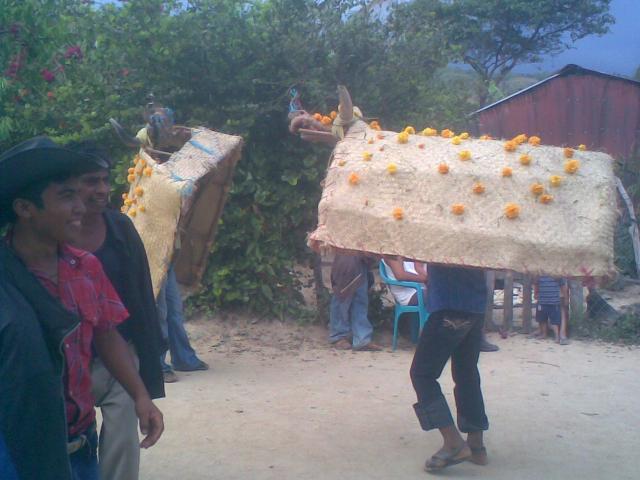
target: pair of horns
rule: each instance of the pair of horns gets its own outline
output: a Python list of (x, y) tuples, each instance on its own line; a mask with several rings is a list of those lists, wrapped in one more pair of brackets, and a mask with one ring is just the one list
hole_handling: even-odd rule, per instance
[(338, 109), (340, 118), (345, 125), (350, 123), (353, 119), (353, 105), (351, 97), (346, 87), (342, 85), (338, 85), (337, 89), (339, 98), (339, 105)]

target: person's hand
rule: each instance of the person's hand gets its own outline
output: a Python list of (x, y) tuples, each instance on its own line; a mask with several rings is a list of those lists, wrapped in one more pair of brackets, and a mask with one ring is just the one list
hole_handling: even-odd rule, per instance
[(140, 430), (145, 437), (140, 444), (140, 448), (148, 448), (154, 445), (162, 435), (164, 428), (163, 414), (148, 397), (136, 401), (135, 406), (136, 413), (139, 420)]

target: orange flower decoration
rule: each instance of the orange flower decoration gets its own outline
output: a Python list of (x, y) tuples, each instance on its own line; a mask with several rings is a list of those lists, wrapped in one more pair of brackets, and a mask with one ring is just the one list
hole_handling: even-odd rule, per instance
[(460, 160), (465, 161), (470, 160), (471, 158), (471, 152), (468, 150), (461, 150), (458, 155)]
[(531, 161), (532, 160), (530, 155), (526, 154), (524, 154), (519, 157), (519, 160), (522, 165), (530, 165)]
[(375, 121), (370, 122), (369, 127), (374, 130), (380, 131), (381, 129), (381, 128), (378, 122), (378, 121), (373, 120)]
[(458, 203), (451, 205), (451, 212), (455, 215), (463, 215), (465, 211), (465, 207), (464, 204)]
[(505, 151), (510, 152), (514, 152), (517, 148), (517, 143), (511, 140), (506, 142), (505, 141), (504, 147)]
[(121, 196), (123, 200), (126, 200), (128, 197), (128, 192), (127, 194), (126, 192), (121, 195)]
[(408, 143), (409, 139), (409, 133), (408, 133), (405, 131), (401, 132), (397, 135), (397, 142), (401, 144), (404, 144)]
[(127, 177), (127, 181), (130, 183), (136, 182), (135, 181), (137, 177), (135, 174), (129, 174)]
[(348, 182), (352, 185), (356, 185), (359, 183), (360, 179), (358, 175), (354, 172), (351, 172), (348, 178)]
[(366, 142), (369, 144), (373, 144), (375, 140), (372, 138), (371, 138)]
[(449, 129), (445, 129), (441, 131), (441, 136), (445, 138), (451, 138), (456, 134), (451, 130)]
[(323, 116), (319, 113), (314, 113), (313, 118), (318, 121), (321, 121)]
[(542, 184), (538, 183), (535, 183), (531, 185), (530, 189), (533, 194), (537, 196), (542, 195), (544, 192), (544, 187)]
[(551, 175), (549, 179), (551, 186), (555, 187), (559, 187), (561, 184), (563, 180), (563, 179), (561, 176), (557, 175)]
[(427, 136), (434, 136), (438, 133), (436, 129), (431, 128), (427, 127), (421, 133), (422, 135)]
[(516, 144), (520, 145), (526, 142), (528, 138), (527, 135), (523, 134), (520, 134), (513, 138), (513, 140)]
[(580, 163), (579, 161), (575, 159), (571, 159), (571, 160), (566, 161), (564, 165), (564, 171), (567, 173), (572, 174), (576, 173), (579, 168)]
[(321, 120), (321, 123), (326, 126), (331, 125), (333, 121), (329, 116), (323, 116)]
[(144, 191), (143, 187), (139, 186), (137, 186), (134, 191), (137, 196), (139, 197), (143, 196), (144, 192)]
[(131, 206), (133, 204), (133, 200), (129, 198), (128, 198), (124, 200), (124, 205), (127, 206)]
[(441, 174), (445, 174), (449, 173), (449, 166), (445, 163), (440, 163), (438, 166), (438, 172)]
[(574, 155), (574, 150), (571, 148), (567, 147), (563, 150), (565, 158), (572, 158)]
[(481, 141), (482, 140), (490, 140), (493, 138), (489, 135), (483, 135), (479, 137)]
[(397, 165), (394, 163), (389, 163), (386, 168), (387, 172), (392, 175), (396, 173), (398, 168), (397, 169)]
[(132, 217), (135, 217), (137, 213), (137, 212), (135, 208), (131, 208), (128, 210), (128, 214)]
[(149, 177), (151, 176), (153, 172), (153, 168), (149, 166), (148, 166), (144, 168), (143, 173), (145, 176)]
[(135, 165), (139, 162), (140, 158), (138, 155), (136, 155), (133, 160), (133, 164)]
[(541, 142), (541, 141), (540, 137), (536, 136), (532, 136), (528, 138), (528, 143), (533, 146), (539, 146)]
[(412, 126), (406, 126), (404, 130), (404, 132), (405, 132), (411, 135), (415, 134), (415, 128)]
[(485, 188), (483, 184), (479, 182), (478, 182), (474, 184), (473, 189), (472, 189), (475, 194), (481, 194), (485, 192)]
[(338, 115), (337, 111), (331, 111), (329, 117), (333, 120), (335, 120), (336, 119)]
[(513, 172), (511, 167), (504, 167), (502, 170), (502, 176), (505, 177), (511, 177)]
[(452, 144), (456, 145), (460, 145), (462, 141), (460, 137), (458, 136), (454, 136), (451, 141)]
[(373, 155), (372, 153), (368, 152), (365, 151), (362, 155), (363, 160), (366, 161), (370, 161), (372, 159)]
[(539, 197), (540, 202), (544, 204), (548, 204), (552, 202), (553, 200), (553, 196), (549, 194), (544, 194)]
[(139, 166), (141, 167), (145, 167), (147, 165), (147, 161), (143, 158), (141, 157), (139, 161)]
[(128, 174), (134, 174), (135, 172), (135, 168), (131, 167), (129, 168), (128, 169)]
[(578, 146), (578, 150), (582, 151), (586, 151), (587, 149), (587, 148), (585, 144), (581, 144)]
[(395, 208), (394, 208), (392, 213), (393, 217), (397, 220), (401, 220), (404, 218), (404, 214), (402, 208), (397, 207)]
[(504, 212), (506, 217), (510, 219), (514, 219), (518, 217), (520, 213), (520, 208), (517, 204), (511, 203), (509, 203), (505, 205)]
[(470, 135), (468, 132), (464, 132), (460, 134), (459, 137), (460, 138), (463, 140), (469, 139)]

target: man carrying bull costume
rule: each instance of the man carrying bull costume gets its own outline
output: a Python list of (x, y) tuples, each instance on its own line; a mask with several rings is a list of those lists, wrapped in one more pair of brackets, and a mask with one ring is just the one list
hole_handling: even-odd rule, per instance
[[(20, 478), (92, 480), (99, 478), (97, 462), (94, 400), (91, 391), (90, 364), (93, 346), (109, 371), (125, 388), (134, 400), (141, 431), (146, 437), (140, 445), (146, 448), (155, 444), (164, 429), (162, 414), (153, 403), (136, 369), (127, 345), (115, 328), (129, 316), (96, 257), (87, 252), (71, 247), (69, 243), (77, 240), (85, 208), (78, 194), (78, 175), (91, 163), (107, 168), (100, 158), (61, 148), (46, 137), (37, 137), (16, 146), (0, 157), (0, 204), (3, 208), (0, 226), (10, 223), (10, 229), (0, 248), (3, 278), (9, 286), (20, 291), (35, 313), (39, 327), (30, 331), (34, 345), (44, 342), (50, 355), (43, 355), (39, 349), (42, 372), (50, 381), (41, 384), (41, 391), (33, 391), (32, 396), (63, 392), (64, 410), (55, 401), (46, 409), (48, 424), (55, 426), (56, 437), (50, 437), (48, 431), (41, 434), (51, 442), (42, 444), (38, 433), (27, 437), (21, 434), (22, 426), (5, 430), (8, 415), (16, 417), (29, 426), (33, 412), (14, 403), (13, 410), (0, 410), (0, 422)], [(49, 450), (60, 452), (61, 448), (68, 453), (68, 461), (62, 462), (59, 457), (50, 464), (45, 464), (37, 457), (32, 457), (35, 465), (26, 465), (22, 462), (30, 449), (38, 455)], [(35, 474), (23, 474), (21, 467), (35, 469)], [(60, 422), (64, 423), (62, 441), (60, 445)], [(17, 357), (8, 357), (2, 363), (17, 361)], [(55, 476), (48, 472), (55, 466), (59, 470)], [(28, 319), (29, 309), (24, 312), (24, 321)]]
[[(486, 300), (486, 285), (483, 270), (432, 264), (427, 265), (427, 295), (426, 308), (430, 313), (430, 317), (421, 335), (410, 371), (411, 377), (419, 401), (413, 406), (423, 430), (439, 429), (444, 441), (443, 447), (426, 462), (425, 469), (430, 473), (467, 460), (480, 465), (487, 464), (487, 456), (483, 441), (483, 431), (488, 429), (488, 421), (485, 412), (477, 365), (482, 339), (483, 318)], [(340, 97), (340, 113), (337, 124), (332, 128), (324, 125), (303, 111), (291, 113), (290, 132), (299, 133), (304, 140), (334, 145), (344, 137), (344, 131), (359, 120), (352, 113), (352, 103), (345, 87), (339, 87)], [(452, 361), (452, 373), (455, 384), (454, 392), (457, 410), (458, 430), (437, 380), (450, 357)], [(461, 435), (460, 431), (468, 434), (466, 441)]]

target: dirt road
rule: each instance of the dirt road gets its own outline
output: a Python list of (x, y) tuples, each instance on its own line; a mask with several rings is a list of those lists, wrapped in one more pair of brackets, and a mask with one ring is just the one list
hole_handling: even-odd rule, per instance
[[(166, 417), (166, 433), (157, 446), (143, 453), (141, 478), (158, 480), (243, 479), (249, 480), (364, 479), (423, 479), (429, 476), (421, 470), (425, 459), (440, 447), (438, 433), (421, 431), (411, 407), (415, 397), (407, 374), (413, 352), (408, 344), (396, 352), (337, 352), (325, 346), (324, 329), (313, 327), (304, 329), (278, 323), (234, 326), (229, 323), (196, 321), (188, 326), (200, 356), (212, 365), (211, 371), (181, 374), (179, 383), (168, 385), (168, 398), (158, 402)], [(484, 467), (467, 464), (452, 467), (440, 476), (463, 478), (520, 479), (640, 479), (640, 349), (575, 341), (565, 348), (548, 341), (535, 341), (519, 335), (503, 340), (493, 337), (502, 351), (482, 355), (480, 365), (486, 404), (491, 426), (486, 438), (491, 463)], [(449, 403), (453, 405), (451, 376), (447, 367), (442, 381)]]

